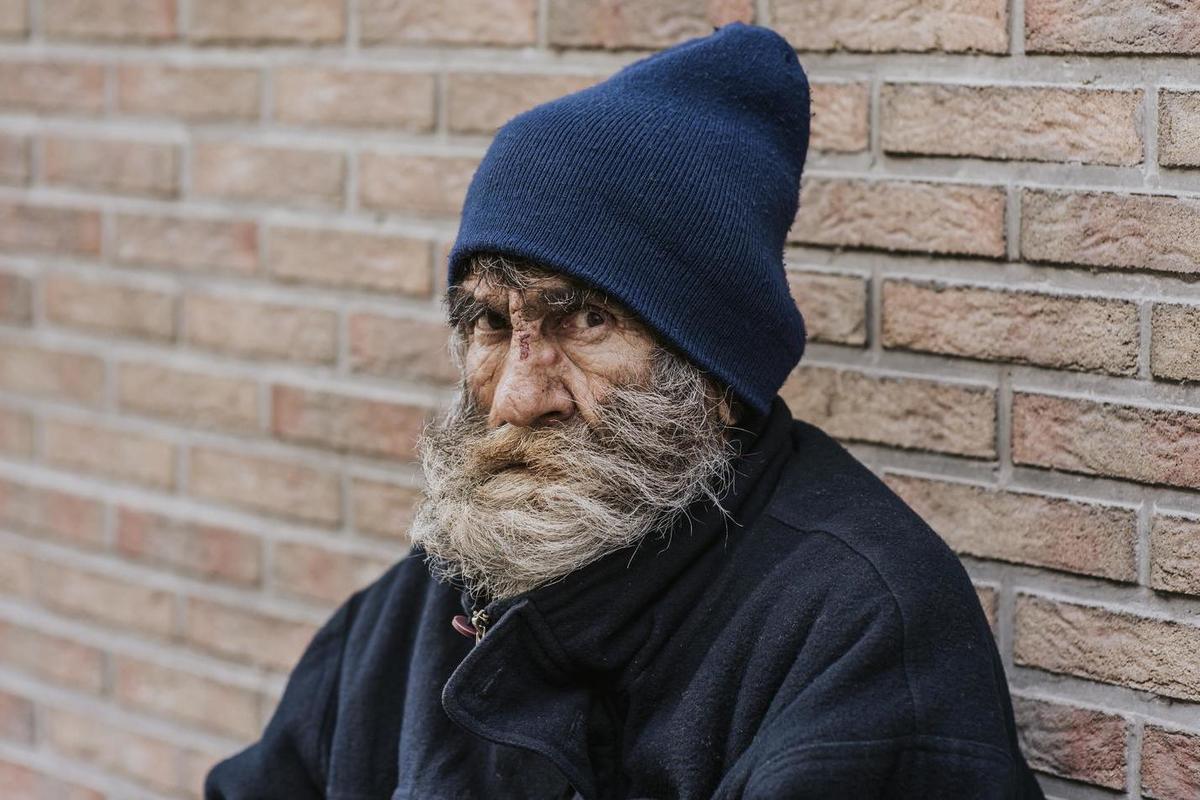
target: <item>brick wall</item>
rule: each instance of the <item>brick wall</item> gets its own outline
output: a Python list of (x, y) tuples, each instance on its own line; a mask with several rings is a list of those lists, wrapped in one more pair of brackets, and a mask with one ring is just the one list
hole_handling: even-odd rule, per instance
[(619, 4), (611, 0), (0, 0), (0, 782), (6, 797), (195, 798), (207, 766), (258, 735), (296, 657), (333, 606), (404, 553), (405, 520), (421, 484), (411, 448), (420, 423), (447, 398), (453, 381), (435, 293), (465, 187), (496, 126), (520, 109), (599, 80), (634, 58), (735, 18), (772, 24), (797, 47), (814, 83), (814, 144), (787, 259), (814, 341), (783, 393), (795, 412), (843, 438), (953, 545), (976, 581), (1010, 673), (1026, 749), (1052, 797), (1192, 799), (1200, 795), (1200, 52), (1200, 4), (1159, 0), (668, 0)]

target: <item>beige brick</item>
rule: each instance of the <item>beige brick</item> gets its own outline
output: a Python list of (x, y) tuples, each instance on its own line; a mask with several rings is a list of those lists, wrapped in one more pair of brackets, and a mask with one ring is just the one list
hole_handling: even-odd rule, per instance
[(192, 448), (190, 466), (190, 493), (197, 497), (247, 508), (285, 518), (329, 526), (336, 525), (341, 519), (341, 498), (340, 483), (337, 474), (299, 464), (266, 457), (232, 452), (215, 448), (198, 446)]
[[(0, 0), (0, 37), (11, 38), (25, 37), (29, 30), (28, 7), (28, 0)], [(4, 783), (0, 779), (0, 784)]]
[(101, 235), (99, 214), (95, 211), (53, 206), (42, 206), (0, 201), (0, 251), (68, 256), (99, 256)]
[(85, 190), (118, 194), (143, 194), (150, 197), (172, 197), (179, 192), (179, 147), (171, 144), (124, 139), (98, 139), (58, 136), (42, 137), (42, 175), (47, 184), (76, 187)]
[(884, 151), (899, 153), (1128, 165), (1142, 163), (1141, 117), (1142, 91), (1092, 90), (1058, 87), (945, 85), (897, 83), (884, 85), (881, 95), (881, 141)]
[(281, 542), (274, 547), (273, 570), (274, 586), (281, 591), (330, 604), (340, 603), (353, 592), (374, 580), (387, 569), (391, 562), (381, 558), (351, 554), (299, 543)]
[(356, 529), (360, 532), (407, 543), (415, 507), (422, 497), (421, 489), (360, 477), (353, 477), (350, 486), (350, 503)]
[(102, 693), (104, 686), (105, 653), (101, 649), (29, 627), (6, 621), (0, 621), (0, 660), (5, 666), (34, 676), (40, 680), (94, 694)]
[(989, 360), (1013, 361), (1065, 369), (1103, 372), (1119, 375), (1136, 374), (1139, 340), (1138, 308), (1134, 302), (1113, 299), (1058, 295), (971, 286), (888, 280), (882, 286), (882, 346)]
[(238, 433), (254, 432), (258, 429), (257, 384), (253, 379), (216, 375), (146, 363), (125, 362), (119, 365), (117, 371), (117, 401), (121, 410), (165, 419), (191, 427), (210, 428)]
[(257, 270), (259, 254), (257, 224), (251, 221), (128, 214), (117, 214), (114, 241), (115, 261), (126, 265), (165, 268), (182, 272), (251, 274)]
[(1126, 768), (1125, 750), (1126, 722), (1121, 716), (1044, 700), (1015, 696), (1013, 700), (1014, 712), (1020, 737), (1021, 748), (1032, 768), (1038, 771), (1114, 789), (1124, 789)]
[(11, 343), (0, 343), (0, 389), (78, 403), (90, 406), (99, 406), (103, 400), (105, 372), (103, 360), (95, 356)]
[(84, 39), (142, 41), (161, 41), (177, 37), (176, 21), (177, 11), (175, 0), (40, 0), (42, 32), (50, 39)]
[(175, 482), (175, 447), (161, 438), (128, 430), (60, 419), (48, 419), (43, 424), (43, 458), (51, 465), (121, 481), (126, 481), (161, 489), (171, 489)]
[(1190, 2), (1131, 0), (1095, 0), (1086, 3), (1079, 0), (1025, 0), (1025, 27), (1026, 49), (1030, 52), (1151, 53), (1200, 54), (1200, 7)]
[(105, 624), (164, 637), (171, 636), (175, 628), (174, 617), (175, 599), (171, 592), (142, 585), (125, 578), (85, 571), (64, 565), (48, 562), (39, 564), (35, 593), (40, 601), (53, 610)]
[(419, 297), (430, 297), (432, 286), (430, 242), (418, 239), (361, 232), (282, 227), (275, 227), (270, 230), (268, 269), (275, 278), (285, 281), (355, 289), (375, 290)]
[(35, 742), (35, 723), (34, 704), (30, 699), (0, 688), (0, 742), (11, 743), (19, 743), (32, 746)]
[(105, 66), (98, 63), (41, 61), (0, 61), (0, 109), (55, 113), (97, 114), (103, 111), (105, 104)]
[(1018, 392), (1013, 397), (1013, 462), (1081, 473), (1200, 489), (1200, 461), (1194, 457), (1200, 446), (1200, 414), (1184, 409), (1148, 408), (1064, 397)]
[(866, 342), (867, 285), (865, 278), (813, 272), (789, 272), (788, 277), (789, 289), (803, 315), (809, 340), (863, 346)]
[(283, 205), (338, 207), (342, 204), (345, 175), (344, 155), (335, 151), (310, 148), (279, 147), (228, 141), (224, 142), (209, 141), (194, 144), (192, 157), (193, 191), (198, 195), (231, 200), (267, 202)]
[(396, 211), (425, 215), (458, 216), (461, 210), (468, 186), (479, 161), (475, 158), (407, 155), (376, 152), (364, 152), (359, 159), (360, 201), (365, 207), (377, 210)]
[(869, 144), (869, 85), (865, 83), (842, 83), (814, 82), (810, 84), (812, 116), (810, 134), (810, 148), (821, 151), (851, 153), (865, 151)]
[(438, 44), (514, 45), (533, 44), (536, 40), (538, 0), (443, 0), (437, 4), (418, 0), (359, 0), (361, 38), (367, 44)]
[(0, 550), (0, 594), (25, 598), (33, 597), (35, 581), (34, 572), (34, 562), (30, 557), (22, 553), (16, 553), (5, 550)]
[(1168, 166), (1200, 166), (1200, 91), (1185, 92), (1163, 90), (1159, 96), (1159, 163)]
[(432, 74), (318, 68), (314, 67), (292, 67), (277, 70), (274, 77), (275, 118), (288, 123), (352, 126), (370, 126), (415, 132), (430, 132), (435, 124), (435, 80)]
[(197, 598), (188, 598), (185, 637), (189, 644), (224, 657), (283, 672), (289, 672), (315, 634), (317, 627), (311, 624), (251, 610), (242, 605), (232, 606)]
[(185, 298), (186, 325), (185, 338), (190, 345), (247, 358), (263, 358), (301, 361), (315, 363), (333, 363), (337, 353), (337, 314), (329, 310), (255, 301), (215, 295), (194, 294)]
[(997, 630), (997, 618), (999, 599), (998, 593), (995, 588), (987, 586), (981, 586), (976, 584), (974, 587), (976, 594), (989, 626), (994, 636)]
[(176, 117), (196, 121), (251, 120), (259, 116), (260, 79), (258, 70), (246, 68), (199, 67), (182, 67), (163, 64), (124, 64), (117, 69), (116, 109), (127, 114)]
[(1194, 657), (1200, 646), (1200, 627), (1167, 620), (1145, 617), (1031, 595), (1018, 595), (1016, 609), (1014, 659), (1017, 664), (1063, 673), (1193, 702), (1200, 700), (1200, 661)]
[(30, 162), (30, 153), (31, 149), (30, 140), (27, 136), (8, 133), (0, 133), (0, 183), (11, 185), (24, 185), (28, 183), (31, 175)]
[[(60, 779), (56, 776), (39, 771), (22, 764), (18, 764), (0, 757), (0, 784), (18, 798), (33, 798), (37, 800), (44, 798), (54, 798), (54, 800), (107, 800), (102, 792)], [(53, 767), (45, 768), (52, 771)]]
[(1163, 800), (1192, 800), (1200, 795), (1200, 734), (1167, 729), (1150, 723), (1144, 729), (1141, 752), (1141, 792), (1143, 796)]
[(179, 756), (178, 748), (156, 737), (134, 732), (124, 727), (85, 712), (52, 707), (44, 709), (45, 737), (50, 749), (70, 758), (85, 762), (106, 771), (120, 775), (152, 788), (170, 792), (178, 789), (176, 762)]
[(0, 479), (0, 521), (7, 530), (13, 530), (42, 539), (52, 539), (82, 547), (102, 548), (106, 545), (103, 502), (68, 492), (4, 479)]
[(224, 683), (179, 669), (129, 657), (117, 656), (113, 658), (114, 674), (113, 694), (118, 702), (125, 706), (193, 724), (208, 730), (243, 738), (250, 738), (259, 733), (259, 696), (256, 692)]
[(33, 454), (33, 416), (26, 412), (10, 409), (0, 411), (0, 452), (10, 456), (25, 458), (31, 458)]
[(1037, 261), (1185, 273), (1200, 273), (1200, 200), (1173, 196), (1024, 190), (1022, 196), (1021, 252), (1025, 258)]
[(448, 347), (449, 330), (445, 324), (389, 317), (369, 313), (351, 314), (348, 322), (349, 332), (350, 366), (352, 372), (418, 381), (428, 381), (443, 384), (452, 384), (458, 381), (459, 373), (452, 363)]
[(0, 272), (0, 324), (28, 326), (32, 320), (32, 304), (33, 282), (27, 277), (17, 274), (9, 274)]
[(344, 0), (192, 0), (188, 35), (193, 41), (206, 44), (228, 43), (237, 44), (314, 44), (338, 41), (344, 39), (346, 27)]
[(535, 106), (593, 85), (604, 77), (600, 75), (579, 75), (512, 73), (493, 72), (482, 73), (452, 73), (447, 76), (447, 106), (448, 126), (452, 132), (491, 134), (516, 114)]
[(260, 583), (262, 571), (262, 546), (259, 537), (223, 526), (182, 519), (121, 505), (117, 515), (115, 549), (126, 557), (169, 568), (187, 575), (250, 586)]
[(772, 19), (769, 24), (783, 35), (799, 50), (843, 50), (876, 52), (899, 51), (983, 52), (1004, 53), (1009, 49), (1007, 0), (944, 0), (934, 3), (914, 3), (909, 0), (776, 0), (772, 5)]
[(802, 366), (789, 377), (780, 394), (796, 416), (818, 426), (839, 439), (868, 442), (982, 458), (993, 458), (995, 454), (995, 402), (993, 389), (912, 378), (879, 377), (845, 370)]
[(999, 187), (937, 183), (824, 178), (807, 177), (803, 182), (797, 217), (788, 239), (808, 244), (1001, 257), (1005, 255), (1005, 191)]
[(1184, 381), (1200, 381), (1200, 306), (1154, 304), (1152, 312), (1151, 369), (1156, 377)]
[(47, 276), (44, 286), (44, 302), (47, 319), (57, 324), (116, 335), (171, 342), (175, 338), (176, 320), (176, 298), (172, 293), (76, 278), (66, 273)]
[(754, 3), (750, 0), (660, 0), (654, 3), (628, 3), (616, 0), (549, 0), (549, 38), (552, 45), (560, 47), (584, 47), (661, 49), (688, 39), (710, 34), (714, 27), (736, 20), (749, 23), (754, 21)]
[(889, 474), (885, 481), (958, 553), (1133, 582), (1137, 581), (1136, 553), (1137, 523), (1134, 510), (959, 483)]
[(276, 385), (271, 388), (272, 432), (284, 440), (385, 458), (405, 460), (414, 458), (416, 437), (429, 414), (429, 409), (397, 403), (281, 385)]
[(1150, 584), (1154, 589), (1200, 595), (1200, 521), (1180, 517), (1154, 516), (1151, 534), (1151, 571)]

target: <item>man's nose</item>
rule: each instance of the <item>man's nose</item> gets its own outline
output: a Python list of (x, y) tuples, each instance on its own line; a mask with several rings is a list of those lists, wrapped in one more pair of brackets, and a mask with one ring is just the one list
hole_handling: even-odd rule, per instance
[(536, 427), (550, 423), (567, 421), (575, 412), (575, 403), (563, 384), (555, 377), (560, 355), (552, 345), (546, 342), (535, 332), (515, 329), (493, 397), (488, 423), (493, 428), (505, 423), (521, 427)]

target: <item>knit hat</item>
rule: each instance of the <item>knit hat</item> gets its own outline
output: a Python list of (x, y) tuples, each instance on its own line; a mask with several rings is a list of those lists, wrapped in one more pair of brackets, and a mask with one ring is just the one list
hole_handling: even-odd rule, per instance
[(448, 256), (448, 285), (459, 282), (473, 253), (494, 252), (535, 262), (597, 288), (625, 304), (648, 325), (759, 412), (766, 412), (781, 385), (801, 358), (805, 342), (805, 324), (790, 295), (783, 260), (783, 248), (798, 207), (799, 183), (808, 148), (810, 93), (806, 75), (787, 39), (766, 27), (733, 22), (629, 64), (604, 81), (517, 114), (497, 132), (468, 188), (456, 240)]

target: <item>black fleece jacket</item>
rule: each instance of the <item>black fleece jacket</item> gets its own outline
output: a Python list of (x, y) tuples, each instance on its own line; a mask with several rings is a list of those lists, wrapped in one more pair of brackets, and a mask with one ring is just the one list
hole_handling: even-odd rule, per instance
[(487, 631), (478, 643), (452, 629), (451, 618), (472, 610), (470, 596), (430, 577), (419, 548), (346, 601), (319, 630), (303, 654), (261, 739), (216, 765), (206, 777), (205, 800), (362, 800), (546, 798), (804, 798), (1043, 799), (1019, 748), (1002, 664), (969, 577), (950, 549), (904, 502), (838, 443), (813, 425), (795, 419), (779, 397), (739, 434), (738, 477), (723, 503), (735, 514), (731, 523), (705, 503), (669, 533), (605, 557), (559, 582), (483, 608)]

